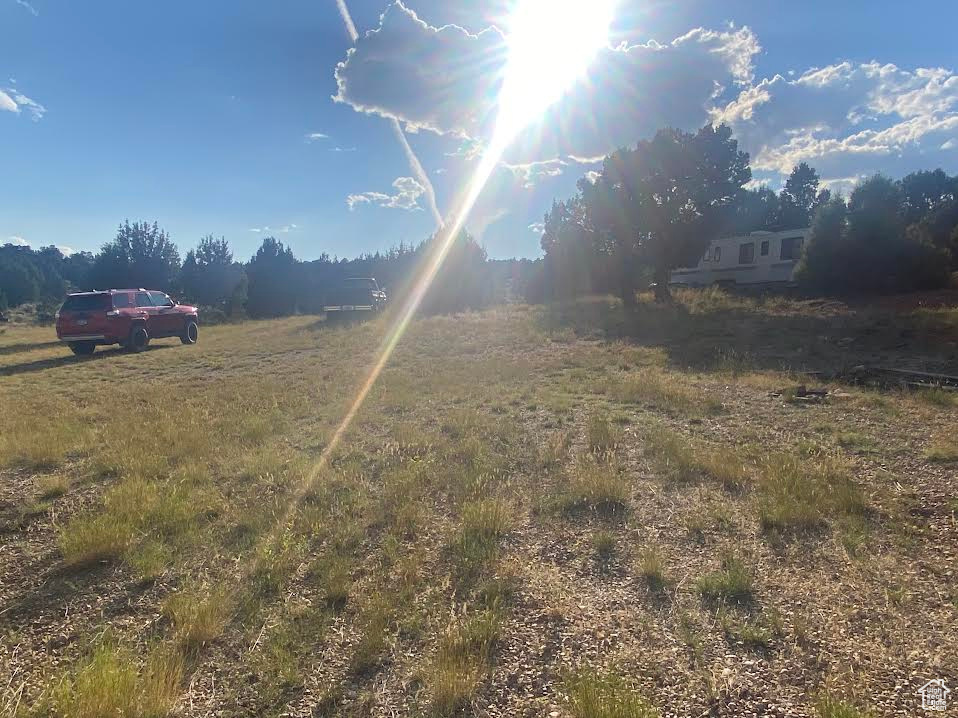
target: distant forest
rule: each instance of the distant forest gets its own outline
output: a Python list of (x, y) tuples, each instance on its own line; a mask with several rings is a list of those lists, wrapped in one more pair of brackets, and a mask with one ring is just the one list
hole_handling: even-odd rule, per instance
[[(908, 291), (946, 286), (958, 265), (958, 178), (940, 170), (915, 172), (895, 181), (878, 174), (860, 182), (847, 199), (822, 188), (817, 172), (804, 162), (795, 167), (780, 192), (753, 186), (749, 158), (725, 126), (707, 125), (693, 134), (668, 128), (631, 148), (623, 148), (606, 157), (601, 170), (581, 179), (574, 197), (554, 203), (544, 219), (541, 259), (490, 260), (482, 246), (464, 230), (457, 237), (421, 308), (428, 313), (463, 311), (515, 299), (536, 303), (594, 293), (616, 293), (628, 308), (635, 306), (637, 290), (652, 285), (659, 300), (669, 300), (668, 282), (671, 269), (696, 263), (714, 238), (757, 231), (813, 227), (796, 275), (805, 290), (820, 294)], [(402, 296), (418, 275), (435, 238), (348, 260), (323, 255), (313, 261), (300, 261), (284, 243), (268, 236), (247, 262), (236, 261), (227, 239), (208, 235), (182, 257), (169, 235), (155, 223), (125, 221), (97, 254), (82, 252), (65, 256), (54, 246), (38, 249), (8, 244), (0, 247), (0, 309), (30, 303), (52, 307), (69, 291), (123, 287), (157, 288), (206, 308), (208, 318), (269, 317), (321, 311), (327, 289), (349, 276), (373, 276), (395, 296)]]
[[(155, 223), (127, 221), (120, 225), (115, 238), (94, 255), (85, 251), (64, 256), (56, 247), (32, 248), (8, 244), (0, 247), (0, 310), (32, 302), (52, 310), (68, 291), (129, 287), (156, 288), (203, 307), (206, 318), (274, 317), (322, 311), (326, 291), (347, 277), (372, 276), (394, 296), (406, 294), (407, 286), (417, 276), (434, 237), (415, 246), (401, 245), (385, 252), (368, 253), (353, 259), (332, 258), (325, 254), (312, 261), (299, 261), (288, 246), (273, 237), (265, 237), (254, 255), (246, 263), (236, 261), (227, 239), (206, 236), (182, 259), (170, 236)], [(422, 310), (431, 313), (474, 310), (526, 294), (524, 286), (541, 263), (530, 260), (489, 260), (484, 249), (466, 232), (461, 232), (448, 254), (441, 271), (424, 300)]]

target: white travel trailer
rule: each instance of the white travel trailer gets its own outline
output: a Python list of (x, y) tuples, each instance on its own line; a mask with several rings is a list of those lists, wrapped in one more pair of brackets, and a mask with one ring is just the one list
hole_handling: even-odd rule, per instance
[(678, 268), (671, 273), (670, 284), (681, 286), (708, 286), (714, 284), (744, 285), (767, 284), (787, 284), (792, 282), (799, 259), (810, 232), (809, 228), (777, 232), (757, 231), (745, 235), (716, 239), (711, 242), (704, 256), (695, 267)]

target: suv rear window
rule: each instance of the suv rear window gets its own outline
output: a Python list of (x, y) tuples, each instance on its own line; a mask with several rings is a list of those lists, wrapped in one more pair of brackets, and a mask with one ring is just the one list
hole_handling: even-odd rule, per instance
[(107, 310), (112, 309), (112, 297), (108, 294), (91, 294), (85, 295), (68, 296), (60, 311), (84, 311)]

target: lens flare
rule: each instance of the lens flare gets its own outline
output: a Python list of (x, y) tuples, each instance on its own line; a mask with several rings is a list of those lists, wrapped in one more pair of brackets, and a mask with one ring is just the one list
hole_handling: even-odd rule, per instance
[[(353, 401), (290, 503), (284, 519), (277, 523), (269, 537), (274, 540), (282, 534), (303, 498), (324, 471), (414, 316), (482, 191), (506, 150), (521, 130), (549, 107), (586, 69), (596, 53), (607, 41), (616, 2), (612, 0), (521, 0), (509, 24), (510, 55), (499, 100), (496, 127), (494, 134), (469, 182), (454, 200), (448, 221), (440, 227), (436, 241), (432, 243), (409, 294), (387, 331)], [(344, 0), (336, 0), (352, 39), (357, 37)]]
[(610, 27), (614, 16), (616, 0), (521, 0), (508, 20), (509, 57), (499, 104), (500, 108), (498, 126), (503, 133), (517, 133), (559, 98), (585, 72), (599, 50), (608, 44)]

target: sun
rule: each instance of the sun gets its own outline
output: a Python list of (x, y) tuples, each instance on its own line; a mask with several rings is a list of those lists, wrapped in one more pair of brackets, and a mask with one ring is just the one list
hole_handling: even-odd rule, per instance
[(563, 94), (586, 70), (598, 51), (609, 43), (609, 32), (618, 0), (517, 0), (517, 4), (507, 21), (508, 57), (499, 103), (497, 131), (506, 135), (513, 135), (537, 117)]

